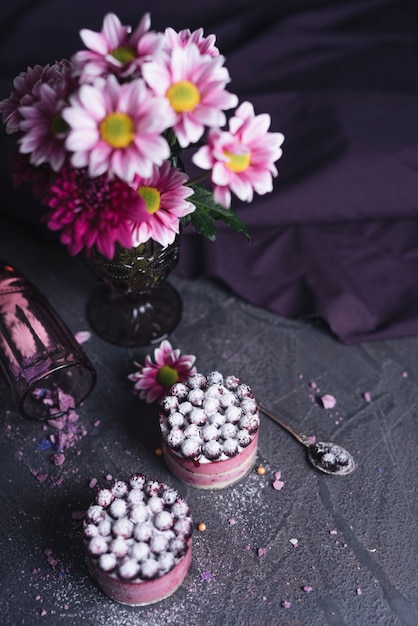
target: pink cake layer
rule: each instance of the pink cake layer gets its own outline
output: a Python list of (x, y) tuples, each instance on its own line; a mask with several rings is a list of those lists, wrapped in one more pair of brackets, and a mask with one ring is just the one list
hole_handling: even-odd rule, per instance
[(257, 451), (258, 437), (258, 430), (251, 443), (237, 455), (228, 459), (201, 463), (197, 461), (187, 460), (171, 449), (163, 442), (163, 448), (165, 460), (167, 465), (174, 475), (185, 483), (191, 486), (202, 489), (220, 489), (233, 484), (240, 480), (249, 472), (255, 461)]
[(148, 581), (142, 580), (124, 581), (103, 571), (91, 557), (87, 555), (87, 565), (90, 573), (95, 580), (106, 595), (118, 603), (134, 606), (142, 606), (154, 603), (168, 597), (174, 593), (183, 582), (187, 574), (191, 562), (192, 550), (191, 537), (188, 541), (188, 548), (186, 554), (174, 568), (166, 574), (160, 577)]

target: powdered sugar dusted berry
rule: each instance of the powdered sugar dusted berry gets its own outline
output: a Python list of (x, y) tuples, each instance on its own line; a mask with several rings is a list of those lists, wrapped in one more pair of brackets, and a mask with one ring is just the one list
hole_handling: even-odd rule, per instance
[(110, 505), (113, 501), (115, 497), (114, 493), (109, 489), (101, 489), (97, 494), (96, 499), (96, 503), (102, 507), (106, 507)]

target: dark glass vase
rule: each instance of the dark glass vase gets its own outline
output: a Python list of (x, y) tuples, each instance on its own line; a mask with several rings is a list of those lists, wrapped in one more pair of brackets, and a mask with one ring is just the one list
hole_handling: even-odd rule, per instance
[(85, 263), (94, 276), (103, 284), (93, 292), (88, 302), (87, 311), (89, 320), (95, 332), (104, 339), (114, 344), (127, 347), (144, 346), (159, 342), (170, 334), (176, 327), (181, 319), (182, 309), (182, 302), (177, 290), (165, 279), (177, 264), (179, 251), (179, 236), (172, 244), (164, 247), (152, 240), (133, 248), (127, 249), (116, 244), (114, 257), (110, 260), (102, 256), (94, 247), (85, 258)]

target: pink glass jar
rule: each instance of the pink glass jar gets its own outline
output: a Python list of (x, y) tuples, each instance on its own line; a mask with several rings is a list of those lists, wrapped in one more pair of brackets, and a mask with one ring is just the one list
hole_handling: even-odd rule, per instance
[(5, 261), (0, 261), (0, 369), (9, 385), (18, 409), (22, 416), (34, 419), (43, 420), (58, 416), (67, 410), (60, 398), (72, 399), (75, 407), (87, 396), (94, 386), (96, 378), (95, 370), (80, 344), (40, 291), (17, 270)]

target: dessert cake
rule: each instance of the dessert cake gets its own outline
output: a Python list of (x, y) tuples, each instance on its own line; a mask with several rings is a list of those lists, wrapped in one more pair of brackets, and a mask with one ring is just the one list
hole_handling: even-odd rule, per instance
[(99, 490), (94, 503), (88, 508), (83, 525), (83, 537), (87, 552), (87, 563), (89, 571), (105, 594), (117, 602), (129, 605), (147, 605), (168, 597), (179, 587), (185, 578), (191, 561), (192, 541), (192, 522), (188, 505), (175, 489), (158, 481), (150, 480), (141, 474), (133, 474), (128, 481), (116, 481), (112, 488)]
[(260, 421), (258, 407), (250, 387), (235, 376), (224, 377), (220, 372), (214, 371), (206, 376), (200, 373), (193, 374), (183, 383), (176, 383), (161, 401), (160, 426), (162, 434), (164, 455), (167, 465), (174, 475), (189, 485), (204, 489), (219, 489), (229, 486), (244, 477), (252, 467), (256, 457), (259, 427)]

